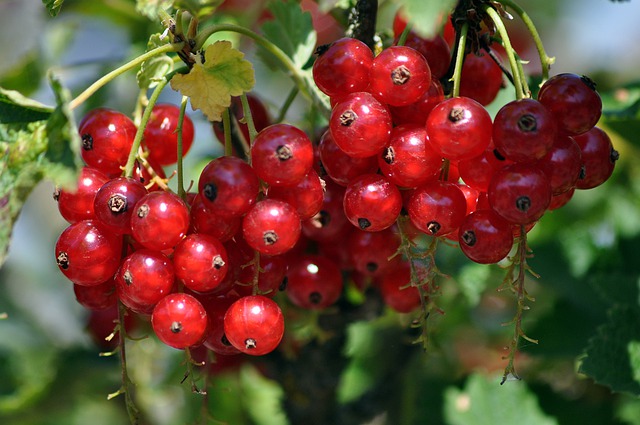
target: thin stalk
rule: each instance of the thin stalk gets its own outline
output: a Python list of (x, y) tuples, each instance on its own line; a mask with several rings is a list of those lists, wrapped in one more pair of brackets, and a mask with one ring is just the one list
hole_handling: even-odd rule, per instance
[(183, 125), (185, 116), (186, 108), (188, 101), (188, 97), (184, 96), (182, 98), (179, 116), (176, 130), (177, 132), (177, 186), (178, 196), (184, 200), (186, 200), (186, 193), (184, 187), (184, 180), (183, 159), (184, 155), (183, 150)]
[(231, 24), (219, 24), (202, 29), (195, 40), (194, 51), (200, 50), (208, 38), (215, 33), (225, 31), (235, 32), (246, 36), (252, 39), (259, 45), (265, 49), (279, 61), (284, 66), (291, 76), (297, 86), (303, 94), (320, 107), (327, 116), (330, 114), (331, 109), (327, 97), (322, 95), (317, 89), (308, 83), (302, 70), (298, 68), (294, 62), (279, 48), (262, 36), (246, 28)]
[(126, 177), (132, 177), (136, 157), (144, 134), (144, 130), (150, 118), (153, 107), (157, 101), (160, 94), (165, 87), (169, 82), (174, 73), (166, 75), (161, 81), (160, 80), (154, 90), (144, 111), (131, 148), (124, 172)]
[(254, 273), (252, 281), (252, 295), (256, 295), (260, 294), (259, 283), (259, 275), (261, 271), (260, 264), (260, 252), (256, 250), (254, 254), (254, 260), (253, 258), (254, 268)]
[(190, 348), (187, 347), (184, 351), (185, 353), (185, 361), (187, 365), (187, 371), (184, 376), (181, 383), (183, 383), (188, 378), (190, 379), (191, 391), (196, 394), (203, 395), (207, 394), (206, 388), (205, 390), (200, 390), (197, 385), (193, 367), (196, 366), (200, 367), (205, 365), (207, 362), (198, 363), (194, 360), (191, 354)]
[(516, 92), (516, 98), (521, 99), (525, 97), (524, 86), (524, 77), (519, 68), (517, 59), (509, 38), (508, 33), (498, 12), (490, 5), (485, 5), (484, 7), (485, 11), (492, 20), (502, 40), (508, 58), (514, 81), (514, 85)]
[(251, 147), (253, 144), (253, 142), (257, 134), (257, 132), (252, 115), (252, 114), (247, 97), (245, 92), (241, 96), (241, 101), (243, 109), (243, 119), (247, 125), (250, 138), (249, 142)]
[(407, 24), (404, 29), (399, 38), (397, 44), (399, 46), (404, 46), (405, 43), (408, 36), (411, 31), (411, 27), (407, 22)]
[(546, 81), (549, 77), (549, 71), (552, 64), (555, 63), (555, 57), (549, 57), (546, 52), (536, 27), (527, 13), (516, 3), (510, 0), (496, 0), (514, 10), (519, 16), (527, 28), (532, 37), (540, 59), (542, 75), (542, 82)]
[(228, 107), (223, 111), (222, 118), (224, 138), (224, 156), (233, 156), (233, 149), (231, 133), (230, 111)]
[(145, 61), (155, 56), (171, 52), (182, 50), (184, 43), (178, 43), (176, 44), (166, 44), (156, 48), (139, 56), (127, 63), (113, 70), (97, 80), (70, 102), (70, 108), (75, 109), (93, 95), (98, 90), (122, 74), (136, 67)]
[(468, 31), (469, 25), (465, 22), (461, 29), (456, 49), (455, 66), (452, 78), (453, 84), (452, 97), (458, 97), (460, 92), (461, 74), (465, 56), (466, 42)]
[(279, 123), (283, 121), (290, 107), (297, 96), (299, 92), (299, 88), (295, 85), (289, 93), (283, 105), (280, 109), (279, 115), (274, 122)]

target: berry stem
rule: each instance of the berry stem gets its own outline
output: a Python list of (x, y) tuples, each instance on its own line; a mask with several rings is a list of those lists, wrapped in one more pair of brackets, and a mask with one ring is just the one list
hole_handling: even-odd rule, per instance
[(196, 380), (194, 376), (194, 371), (193, 366), (197, 366), (200, 367), (205, 365), (205, 362), (199, 363), (194, 360), (191, 354), (190, 348), (187, 347), (184, 351), (185, 353), (185, 361), (187, 366), (187, 370), (181, 382), (182, 383), (188, 378), (190, 379), (191, 391), (195, 394), (204, 395), (208, 394), (206, 390), (200, 390), (197, 385)]
[(183, 155), (183, 125), (187, 103), (188, 103), (188, 97), (184, 96), (182, 98), (179, 116), (176, 130), (177, 134), (177, 192), (178, 196), (184, 200), (186, 200), (186, 193), (184, 187)]
[(218, 24), (203, 29), (195, 39), (194, 51), (200, 50), (208, 38), (215, 33), (225, 31), (235, 32), (246, 36), (252, 39), (282, 63), (301, 92), (322, 110), (324, 115), (329, 116), (331, 109), (328, 98), (321, 93), (315, 86), (296, 65), (283, 51), (264, 37), (246, 28), (237, 25), (229, 24)]
[(537, 29), (528, 14), (516, 3), (510, 0), (497, 0), (498, 2), (503, 4), (514, 10), (524, 23), (532, 37), (540, 58), (542, 75), (542, 80), (541, 84), (549, 78), (549, 71), (551, 66), (555, 61), (555, 57), (549, 57), (546, 52)]
[(70, 102), (70, 108), (73, 110), (79, 106), (93, 95), (97, 91), (120, 75), (136, 67), (145, 61), (155, 56), (167, 53), (180, 51), (183, 47), (185, 43), (176, 43), (174, 44), (167, 44), (158, 47), (137, 57), (129, 62), (113, 70), (97, 80)]
[(455, 66), (451, 80), (453, 82), (452, 97), (458, 97), (460, 92), (460, 88), (462, 69), (466, 53), (466, 42), (469, 25), (465, 22), (461, 28), (460, 33), (458, 34), (456, 47), (455, 52)]
[(253, 142), (257, 134), (256, 128), (254, 122), (246, 94), (244, 92), (241, 96), (241, 101), (243, 109), (244, 118), (243, 119), (247, 125), (250, 139), (249, 141), (250, 145), (253, 145)]
[(283, 105), (280, 109), (279, 115), (273, 123), (280, 123), (284, 120), (287, 113), (290, 107), (297, 96), (299, 92), (299, 88), (297, 86), (292, 88)]
[(514, 86), (516, 91), (516, 98), (521, 99), (530, 95), (526, 82), (519, 66), (518, 65), (518, 60), (509, 38), (508, 33), (498, 12), (490, 5), (485, 5), (484, 10), (492, 20), (502, 40), (509, 62), (514, 82)]
[[(521, 337), (530, 342), (536, 344), (539, 342), (527, 336), (522, 329), (522, 318), (524, 311), (530, 308), (525, 304), (526, 300), (534, 301), (534, 299), (527, 294), (525, 287), (525, 275), (527, 271), (531, 272), (527, 264), (527, 259), (529, 253), (525, 225), (520, 225), (520, 235), (518, 243), (516, 257), (513, 259), (506, 276), (503, 285), (508, 284), (512, 292), (516, 295), (517, 301), (517, 308), (516, 313), (513, 319), (504, 325), (515, 324), (513, 337), (508, 348), (509, 352), (505, 358), (509, 361), (505, 368), (501, 384), (511, 378), (520, 379), (515, 368), (515, 357), (518, 351), (518, 344)], [(513, 278), (514, 268), (518, 266), (518, 274), (515, 280)]]
[(258, 295), (260, 294), (259, 283), (259, 275), (261, 271), (260, 268), (260, 252), (256, 250), (254, 254), (254, 260), (253, 258), (254, 268), (254, 274), (252, 280), (252, 295)]

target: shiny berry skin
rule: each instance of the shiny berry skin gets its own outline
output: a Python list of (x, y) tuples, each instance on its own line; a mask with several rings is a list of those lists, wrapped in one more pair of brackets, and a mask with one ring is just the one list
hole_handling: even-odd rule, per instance
[(578, 180), (576, 184), (576, 188), (581, 189), (590, 189), (599, 186), (609, 178), (613, 172), (615, 164), (619, 157), (619, 153), (613, 148), (610, 138), (600, 127), (595, 127), (584, 134), (573, 137), (580, 148), (584, 174)]
[(426, 234), (432, 236), (443, 236), (455, 230), (460, 225), (466, 214), (467, 205), (466, 198), (456, 183), (439, 181), (440, 180), (428, 183), (415, 189), (411, 195), (407, 207), (409, 217), (413, 225)]
[(175, 272), (172, 262), (167, 256), (157, 251), (146, 249), (140, 249), (130, 254), (123, 260), (115, 279), (118, 296), (124, 305), (134, 311), (144, 314), (150, 314), (157, 303), (171, 292), (174, 286)]
[(403, 125), (393, 128), (389, 143), (378, 156), (378, 163), (382, 174), (398, 187), (410, 188), (418, 186), (438, 177), (442, 164), (442, 159), (431, 147), (427, 142), (428, 136), (423, 126)]
[(105, 108), (99, 108), (91, 111), (84, 116), (79, 125), (79, 131), (82, 142), (81, 157), (88, 166), (95, 168), (112, 177), (122, 174), (122, 168), (126, 163), (137, 129), (132, 120), (121, 112)]
[(555, 141), (557, 133), (556, 121), (547, 108), (534, 99), (519, 99), (505, 104), (496, 115), (493, 122), (493, 142), (496, 148), (503, 156), (512, 161), (517, 162), (534, 161), (543, 157), (551, 148)]
[(131, 217), (134, 211), (134, 207), (139, 200), (148, 193), (144, 186), (137, 180), (133, 178), (122, 177), (118, 177), (107, 182), (99, 189), (94, 198), (94, 210), (96, 218), (99, 221), (108, 229), (119, 234), (131, 234)]
[[(154, 105), (150, 118), (144, 130), (143, 142), (148, 152), (151, 159), (162, 166), (175, 164), (177, 160), (178, 135), (177, 131), (179, 120), (180, 108), (172, 104), (161, 103)], [(185, 113), (182, 125), (182, 152), (183, 156), (187, 154), (190, 149), (194, 139), (194, 126), (192, 121)]]
[(382, 102), (394, 106), (404, 106), (416, 102), (429, 88), (431, 81), (431, 71), (426, 59), (415, 49), (405, 46), (390, 46), (382, 51), (374, 60), (370, 72), (370, 86), (368, 91)]
[(201, 234), (190, 234), (177, 244), (174, 250), (173, 256), (173, 260), (176, 276), (187, 288), (197, 292), (208, 292), (212, 291), (222, 282), (229, 268), (227, 254), (222, 242), (209, 235)]
[(109, 179), (105, 174), (93, 168), (83, 167), (78, 177), (77, 186), (75, 190), (58, 189), (54, 194), (54, 198), (57, 202), (59, 211), (62, 217), (70, 223), (72, 223), (83, 220), (95, 219), (94, 208), (94, 199), (96, 194), (102, 185), (106, 183)]
[(392, 122), (389, 110), (372, 95), (366, 92), (356, 92), (346, 96), (333, 107), (329, 125), (333, 139), (340, 149), (350, 156), (361, 158), (373, 156), (380, 152), (388, 142), (392, 127)]
[(572, 198), (576, 190), (575, 187), (567, 191), (553, 196), (552, 195), (551, 201), (548, 207), (548, 210), (551, 211), (562, 207), (568, 203)]
[(502, 71), (489, 55), (485, 53), (481, 57), (471, 53), (466, 56), (462, 70), (460, 86), (460, 96), (467, 97), (473, 99), (482, 105), (489, 105), (497, 96), (502, 86)]
[(582, 156), (580, 148), (573, 138), (569, 136), (561, 135), (556, 138), (554, 145), (543, 158), (536, 162), (536, 166), (539, 167), (546, 173), (551, 185), (553, 195), (561, 194), (574, 188), (582, 172)]
[(479, 209), (468, 215), (460, 226), (458, 234), (460, 247), (463, 253), (474, 262), (482, 264), (492, 264), (500, 261), (507, 256), (511, 249), (513, 244), (513, 231), (510, 223), (491, 210), (485, 209)]
[(243, 220), (242, 227), (243, 236), (247, 243), (254, 249), (261, 253), (269, 255), (276, 255), (281, 254), (291, 249), (295, 245), (299, 238), (301, 231), (301, 225), (299, 216), (294, 207), (287, 203), (279, 200), (271, 199), (265, 199), (256, 203), (253, 207), (245, 216)]
[(409, 313), (417, 309), (421, 304), (421, 299), (419, 291), (416, 286), (410, 285), (411, 281), (411, 272), (409, 263), (404, 261), (390, 272), (385, 274), (381, 279), (379, 285), (381, 295), (385, 304), (395, 311), (401, 313)]
[(223, 242), (225, 242), (233, 237), (237, 233), (241, 226), (242, 220), (241, 216), (227, 216), (219, 214), (216, 210), (207, 209), (202, 199), (202, 195), (198, 193), (192, 202), (190, 208), (190, 218), (191, 230), (196, 233), (201, 233), (209, 235)]
[(557, 121), (560, 132), (571, 136), (584, 133), (594, 127), (600, 118), (602, 110), (602, 101), (595, 88), (595, 83), (587, 77), (569, 73), (564, 73), (553, 76), (542, 85), (537, 98), (552, 114)]
[(253, 295), (240, 298), (229, 307), (224, 318), (224, 331), (227, 338), (232, 345), (243, 353), (256, 356), (264, 355), (274, 350), (280, 342), (284, 333), (284, 319), (281, 309), (272, 299), (259, 295)]
[(443, 157), (452, 160), (460, 160), (474, 157), (479, 155), (490, 145), (492, 134), (492, 124), (490, 116), (483, 106), (474, 100), (466, 97), (455, 97), (444, 100), (433, 109), (426, 120), (426, 128), (431, 147)]
[(144, 247), (161, 251), (173, 248), (186, 234), (189, 227), (189, 210), (185, 202), (176, 195), (169, 192), (159, 191), (149, 193), (141, 198), (135, 206), (131, 220), (132, 237)]
[(527, 224), (537, 221), (544, 213), (550, 202), (552, 192), (548, 177), (543, 170), (531, 164), (525, 163), (514, 163), (496, 172), (493, 176), (487, 193), (491, 208), (497, 213), (512, 224)]
[(241, 352), (231, 345), (224, 332), (224, 316), (227, 310), (239, 297), (236, 295), (230, 295), (202, 297), (200, 300), (206, 311), (208, 320), (208, 326), (206, 339), (204, 340), (203, 345), (217, 354), (226, 355), (234, 355)]
[(268, 184), (275, 186), (291, 186), (300, 182), (313, 166), (314, 155), (311, 141), (303, 131), (289, 124), (274, 124), (262, 130), (256, 137), (251, 148), (251, 164), (257, 176)]
[(350, 262), (353, 268), (364, 275), (374, 277), (381, 276), (393, 267), (395, 263), (399, 260), (399, 256), (390, 259), (397, 251), (400, 246), (400, 237), (390, 228), (377, 232), (368, 232), (355, 229), (351, 232), (347, 238), (348, 251), (350, 254)]
[(200, 344), (206, 336), (206, 332), (208, 324), (207, 315), (205, 310), (201, 303), (194, 297), (188, 294), (182, 293), (174, 293), (166, 296), (157, 303), (151, 316), (151, 322), (154, 332), (163, 343), (177, 349), (184, 349), (188, 347)]
[(312, 168), (303, 179), (298, 184), (289, 187), (277, 186), (272, 186), (267, 189), (267, 198), (281, 200), (287, 202), (295, 208), (301, 220), (305, 220), (309, 219), (319, 212), (323, 204), (324, 190), (324, 182)]
[(375, 156), (371, 156), (362, 158), (355, 158), (345, 153), (335, 142), (329, 129), (322, 134), (318, 147), (318, 151), (322, 166), (329, 178), (336, 183), (342, 186), (347, 186), (351, 180), (363, 174), (374, 173), (378, 170), (378, 164)]
[(487, 192), (492, 175), (498, 170), (513, 162), (507, 160), (498, 152), (495, 149), (489, 148), (480, 155), (475, 157), (459, 161), (458, 166), (459, 166), (460, 176), (466, 184), (480, 191)]
[(290, 267), (287, 273), (287, 284), (286, 291), (288, 296), (292, 303), (302, 308), (309, 309), (323, 309), (335, 303), (342, 292), (342, 275), (339, 267), (331, 260), (323, 256), (315, 255), (305, 255), (295, 261)]
[(89, 286), (98, 285), (110, 279), (117, 272), (120, 262), (122, 247), (122, 238), (109, 231), (94, 220), (84, 220), (72, 224), (63, 231), (56, 242), (55, 251), (56, 262), (62, 273), (75, 284)]
[(337, 239), (352, 228), (344, 213), (343, 202), (345, 188), (329, 180), (326, 182), (323, 203), (318, 213), (308, 220), (303, 221), (302, 228), (304, 235), (310, 239), (317, 241), (328, 241)]
[(319, 47), (317, 51), (318, 56), (314, 62), (312, 70), (314, 80), (319, 89), (330, 97), (338, 97), (354, 92), (366, 91), (369, 85), (369, 74), (373, 61), (373, 53), (367, 45), (358, 39), (345, 37), (335, 41), (331, 45)]
[(399, 126), (405, 124), (411, 124), (424, 126), (426, 119), (431, 111), (445, 98), (442, 85), (436, 80), (432, 80), (428, 90), (415, 102), (405, 106), (389, 106), (390, 111), (394, 125)]
[(116, 305), (118, 300), (116, 293), (115, 282), (113, 277), (105, 282), (91, 286), (86, 286), (75, 284), (73, 286), (75, 296), (78, 303), (87, 309), (96, 311), (110, 308)]
[(224, 156), (212, 160), (203, 170), (200, 175), (198, 186), (199, 193), (206, 208), (223, 216), (240, 216), (247, 212), (255, 202), (260, 188), (260, 182), (253, 169), (249, 164), (236, 157)]
[(374, 232), (388, 228), (396, 221), (402, 208), (402, 197), (398, 188), (385, 177), (377, 174), (365, 174), (351, 181), (346, 189), (344, 197), (344, 211), (347, 218), (352, 224), (362, 230)]

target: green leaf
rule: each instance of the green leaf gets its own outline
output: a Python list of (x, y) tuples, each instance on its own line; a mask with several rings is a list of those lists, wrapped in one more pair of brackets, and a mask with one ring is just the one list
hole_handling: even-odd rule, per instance
[(46, 120), (52, 112), (51, 108), (36, 101), (25, 97), (21, 93), (11, 90), (7, 90), (0, 87), (0, 124), (23, 123), (27, 123), (37, 121)]
[(54, 17), (59, 13), (64, 0), (42, 0), (43, 3), (47, 8), (51, 16)]
[(240, 371), (240, 382), (242, 391), (243, 403), (252, 419), (256, 425), (285, 425), (289, 423), (282, 407), (282, 402), (284, 398), (284, 392), (278, 383), (265, 377), (253, 366), (249, 364), (245, 364)]
[(616, 392), (628, 393), (636, 396), (640, 395), (640, 381), (637, 379), (640, 373), (640, 356), (638, 352), (638, 344), (640, 344), (640, 308), (637, 303), (634, 307), (626, 306), (615, 306), (609, 311), (607, 322), (597, 330), (597, 334), (590, 340), (585, 352), (585, 357), (582, 361), (579, 370), (593, 378), (596, 382), (609, 387)]
[(440, 27), (448, 15), (453, 9), (458, 1), (454, 0), (429, 1), (419, 0), (395, 0), (403, 10), (403, 14), (407, 19), (412, 29), (425, 38), (429, 38), (435, 36), (440, 29)]
[(171, 87), (186, 96), (190, 97), (191, 104), (194, 109), (200, 109), (207, 116), (210, 121), (221, 121), (221, 114), (231, 103), (231, 96), (239, 96), (251, 90), (255, 83), (254, 71), (251, 63), (244, 59), (244, 54), (233, 48), (229, 41), (219, 41), (207, 47), (204, 53), (204, 60), (196, 62), (188, 74), (176, 74), (171, 81)]
[(141, 14), (145, 16), (153, 21), (157, 21), (159, 17), (160, 10), (167, 10), (172, 6), (173, 2), (172, 0), (136, 0), (136, 11)]
[(640, 132), (640, 81), (638, 81), (605, 93), (601, 93), (603, 104), (603, 111), (601, 124), (612, 130), (628, 141), (638, 146), (637, 134)]
[[(289, 0), (285, 1), (272, 1), (268, 7), (275, 19), (264, 22), (261, 28), (265, 37), (289, 56), (297, 67), (301, 68), (308, 62), (314, 51), (317, 36), (312, 24), (311, 14), (307, 12), (303, 12), (298, 2)], [(278, 66), (269, 53), (261, 49), (260, 54), (267, 64), (273, 68)]]
[[(12, 123), (0, 123), (0, 151), (3, 155), (0, 161), (0, 266), (4, 263), (10, 240), (12, 229), (24, 203), (34, 187), (44, 178), (48, 178), (56, 184), (71, 188), (76, 183), (81, 164), (78, 151), (80, 143), (73, 117), (68, 106), (70, 95), (55, 78), (49, 78), (56, 97), (57, 107), (48, 113), (48, 120), (28, 121)], [(30, 102), (13, 95), (12, 100), (18, 99), (21, 103), (15, 103), (16, 107), (23, 107)], [(46, 110), (39, 107), (35, 110)], [(12, 104), (7, 101), (7, 107)]]
[[(136, 76), (138, 86), (142, 89), (147, 89), (155, 87), (158, 83), (158, 81), (174, 69), (174, 61), (166, 54), (155, 56), (141, 64), (141, 67)], [(156, 48), (167, 44), (167, 41), (162, 39), (161, 34), (157, 33), (152, 35), (148, 42), (146, 52), (148, 52)]]
[(463, 390), (450, 386), (445, 392), (444, 411), (447, 425), (484, 425), (507, 424), (530, 425), (550, 425), (557, 424), (556, 420), (548, 416), (542, 411), (534, 394), (530, 392), (525, 383), (521, 381), (510, 381), (503, 385), (499, 385), (499, 378), (491, 379), (479, 374), (473, 374), (468, 379)]

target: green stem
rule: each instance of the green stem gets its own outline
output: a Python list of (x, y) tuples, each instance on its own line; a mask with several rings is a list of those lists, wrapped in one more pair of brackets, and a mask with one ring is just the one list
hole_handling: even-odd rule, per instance
[(542, 82), (546, 81), (549, 77), (549, 72), (551, 65), (555, 62), (555, 58), (547, 55), (537, 29), (528, 14), (517, 4), (510, 0), (496, 0), (514, 10), (519, 16), (527, 28), (532, 37), (540, 58), (542, 75)]
[(526, 97), (524, 90), (524, 85), (523, 81), (525, 81), (518, 65), (518, 61), (516, 57), (515, 52), (511, 44), (508, 33), (500, 16), (496, 10), (491, 5), (485, 5), (484, 7), (485, 11), (492, 20), (501, 38), (508, 58), (514, 81), (514, 85), (516, 92), (516, 98), (519, 99)]
[(222, 115), (223, 128), (224, 138), (224, 156), (233, 156), (233, 150), (231, 130), (230, 113), (230, 109), (226, 108)]
[(177, 135), (177, 191), (178, 196), (184, 200), (186, 200), (186, 193), (184, 187), (183, 152), (183, 124), (187, 105), (188, 101), (188, 97), (184, 96), (183, 95), (182, 99), (178, 121), (177, 128), (176, 127)]
[(466, 22), (461, 29), (456, 48), (455, 66), (452, 78), (453, 84), (452, 97), (458, 97), (460, 92), (460, 86), (462, 69), (464, 61), (465, 56), (466, 42), (469, 25)]
[(156, 48), (139, 56), (127, 63), (113, 70), (97, 80), (70, 102), (70, 108), (75, 109), (93, 95), (98, 90), (122, 74), (136, 67), (145, 61), (155, 56), (171, 52), (182, 50), (184, 43), (179, 43), (177, 44), (166, 44)]
[(215, 33), (225, 31), (235, 32), (246, 36), (252, 39), (277, 59), (287, 70), (297, 86), (304, 95), (319, 106), (325, 115), (329, 116), (331, 109), (328, 98), (320, 93), (318, 89), (308, 83), (304, 73), (296, 65), (283, 51), (268, 40), (262, 36), (246, 28), (231, 24), (220, 24), (204, 28), (198, 35), (195, 40), (194, 51), (200, 50), (208, 38)]
[(293, 87), (283, 105), (281, 108), (278, 116), (274, 122), (279, 123), (283, 121), (289, 109), (299, 92), (299, 87)]
[(407, 22), (407, 24), (404, 29), (399, 38), (397, 44), (399, 46), (404, 46), (405, 43), (407, 38), (411, 31), (411, 27)]
[(160, 80), (154, 90), (144, 111), (131, 148), (125, 168), (124, 174), (127, 178), (132, 176), (136, 158), (141, 142), (143, 138), (144, 130), (151, 115), (153, 107), (162, 91), (169, 82), (174, 73), (166, 75), (161, 81)]
[(257, 134), (257, 131), (253, 119), (251, 110), (248, 101), (248, 99), (245, 92), (241, 96), (241, 101), (243, 109), (243, 120), (247, 126), (250, 138), (249, 143), (251, 147), (255, 138)]
[(127, 338), (125, 323), (126, 308), (120, 301), (118, 304), (118, 329), (119, 347), (121, 367), (122, 385), (119, 391), (109, 397), (124, 393), (126, 407), (131, 424), (135, 425), (139, 423), (139, 411), (136, 406), (131, 395), (130, 388), (131, 382), (128, 375), (126, 354), (125, 347), (125, 342)]

